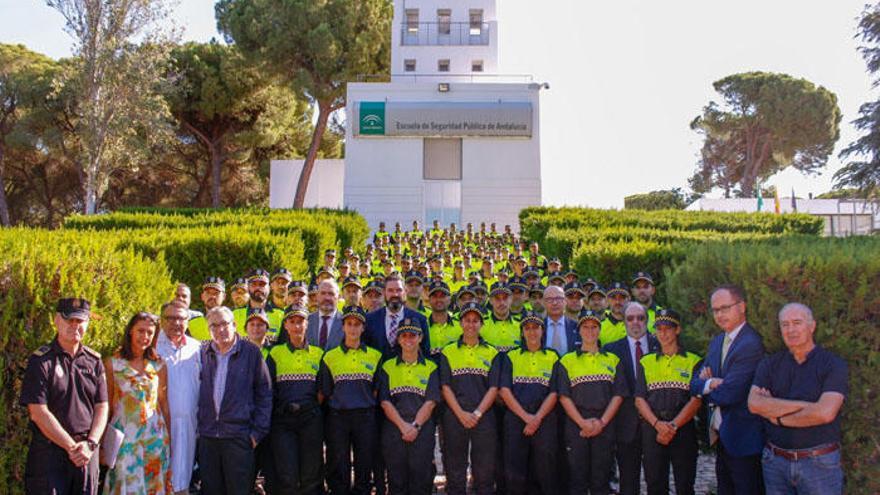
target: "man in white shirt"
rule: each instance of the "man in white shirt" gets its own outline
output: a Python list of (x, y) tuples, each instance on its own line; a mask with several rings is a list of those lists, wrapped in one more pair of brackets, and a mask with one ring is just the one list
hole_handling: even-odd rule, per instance
[(188, 307), (176, 300), (163, 305), (161, 312), (161, 324), (162, 331), (157, 338), (157, 352), (164, 361), (168, 376), (168, 401), (170, 416), (172, 485), (175, 494), (188, 494), (193, 468), (196, 444), (198, 396), (199, 392), (200, 352), (200, 341), (186, 335), (187, 325), (189, 318)]

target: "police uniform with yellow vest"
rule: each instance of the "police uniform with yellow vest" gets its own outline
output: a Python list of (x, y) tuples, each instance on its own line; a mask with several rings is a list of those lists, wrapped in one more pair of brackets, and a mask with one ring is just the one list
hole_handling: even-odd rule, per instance
[[(523, 432), (526, 425), (520, 417), (509, 410), (504, 414), (502, 439), (506, 492), (513, 495), (531, 493), (547, 495), (555, 495), (558, 491), (557, 451), (558, 443), (558, 416), (553, 410), (545, 416), (536, 432), (530, 436), (525, 436)], [(537, 413), (549, 395), (557, 391), (555, 367), (559, 357), (555, 350), (544, 347), (536, 351), (529, 351), (525, 343), (520, 347), (512, 349), (503, 357), (500, 387), (508, 389), (525, 412), (532, 415)], [(543, 329), (545, 325), (544, 318), (533, 312), (526, 312), (520, 323), (521, 328), (528, 323), (535, 323)]]
[[(465, 495), (466, 489), (469, 450), (471, 471), (474, 481), (474, 492), (478, 495), (487, 495), (493, 493), (494, 467), (496, 461), (497, 433), (497, 423), (488, 411), (480, 411), (478, 424), (471, 429), (465, 428), (448, 406), (442, 418), (443, 452), (443, 462), (447, 476), (447, 493), (451, 495)], [(466, 412), (476, 411), (482, 401), (491, 388), (498, 386), (500, 370), (499, 352), (482, 338), (473, 346), (464, 344), (464, 335), (458, 342), (447, 345), (440, 354), (440, 385), (449, 388), (462, 410)], [(483, 307), (476, 303), (468, 303), (461, 310), (460, 318), (464, 319), (467, 314), (473, 312), (483, 317)]]
[[(500, 352), (504, 353), (521, 345), (522, 341), (521, 336), (520, 323), (511, 312), (505, 319), (498, 319), (495, 315), (495, 311), (490, 311), (488, 316), (485, 318), (484, 325), (481, 330), (481, 337)], [(492, 288), (490, 294), (490, 298), (500, 293), (503, 293), (510, 297), (511, 292), (506, 284), (496, 283)]]
[[(417, 414), (426, 402), (440, 403), (441, 399), (438, 368), (436, 364), (419, 353), (415, 362), (406, 362), (400, 355), (387, 360), (383, 363), (377, 376), (379, 400), (384, 404), (390, 405), (404, 422), (411, 425), (419, 432), (412, 442), (404, 441), (400, 430), (387, 416), (382, 423), (381, 438), (382, 453), (388, 473), (388, 480), (391, 494), (429, 495), (432, 491), (435, 471), (433, 461), (435, 438), (435, 424), (430, 414), (421, 424), (417, 422)], [(398, 329), (398, 336), (408, 333), (422, 335), (421, 327), (406, 320)]]
[[(358, 348), (349, 348), (344, 339), (340, 345), (325, 352), (321, 363), (319, 375), (320, 390), (327, 399), (328, 410), (326, 422), (325, 438), (327, 445), (327, 481), (331, 493), (344, 493), (367, 494), (370, 490), (371, 461), (375, 453), (377, 425), (376, 416), (375, 377), (382, 357), (380, 352), (365, 345), (362, 339)], [(360, 307), (346, 307), (343, 313), (343, 322), (350, 318), (358, 319), (364, 326), (366, 319), (366, 312)], [(354, 450), (355, 486), (351, 487), (351, 457)]]
[[(677, 494), (687, 495), (694, 493), (698, 448), (696, 428), (693, 419), (681, 424), (675, 424), (674, 420), (691, 399), (690, 382), (701, 366), (702, 360), (698, 355), (687, 352), (679, 345), (678, 353), (667, 356), (660, 351), (643, 356), (639, 364), (634, 395), (645, 400), (658, 421), (672, 422), (676, 434), (668, 445), (662, 445), (656, 441), (657, 430), (642, 417), (642, 436), (643, 464), (649, 494), (668, 494), (669, 467), (672, 466)], [(680, 326), (680, 317), (674, 310), (662, 309), (656, 312), (656, 326), (669, 325)]]
[[(211, 340), (211, 336), (206, 317), (207, 307), (205, 313), (190, 320), (188, 324), (188, 332), (190, 336), (200, 341), (206, 341)], [(206, 278), (202, 286), (202, 291), (208, 288), (216, 289), (222, 293), (226, 291), (224, 280), (215, 276), (211, 276)]]
[[(599, 337), (600, 345), (604, 346), (610, 344), (626, 337), (626, 327), (623, 319), (617, 319), (609, 309), (601, 323), (600, 335)], [(613, 282), (607, 289), (605, 293), (607, 298), (620, 294), (625, 295), (628, 299), (630, 296), (629, 289), (622, 282)]]
[[(583, 419), (601, 419), (612, 398), (629, 395), (620, 359), (616, 355), (601, 351), (593, 353), (578, 349), (562, 356), (557, 367), (559, 395), (570, 399)], [(563, 438), (569, 477), (569, 494), (585, 494), (589, 488), (591, 494), (607, 494), (614, 457), (615, 431), (613, 420), (606, 424), (598, 435), (588, 438), (581, 437), (581, 428), (568, 416), (563, 429)], [(579, 327), (587, 318), (599, 322), (598, 316), (592, 311), (584, 310), (578, 322)]]
[[(430, 354), (432, 359), (438, 360), (440, 353), (445, 346), (457, 341), (462, 334), (461, 326), (452, 313), (447, 310), (445, 323), (435, 322), (433, 309), (427, 316), (429, 332), (428, 333)], [(433, 282), (429, 289), (429, 297), (439, 292), (447, 296), (451, 296), (451, 291), (449, 286), (443, 282)]]
[[(273, 410), (271, 430), (269, 436), (274, 460), (278, 493), (313, 493), (321, 484), (321, 469), (323, 458), (323, 420), (318, 401), (318, 377), (323, 350), (316, 346), (310, 346), (304, 337), (302, 346), (298, 347), (289, 342), (273, 346), (268, 352), (267, 363), (273, 385)], [(308, 319), (308, 310), (303, 306), (290, 306), (285, 311), (285, 319), (296, 316)]]

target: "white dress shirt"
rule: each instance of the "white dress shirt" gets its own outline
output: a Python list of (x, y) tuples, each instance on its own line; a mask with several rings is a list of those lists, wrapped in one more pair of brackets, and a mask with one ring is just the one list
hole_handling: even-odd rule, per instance
[(198, 399), (200, 384), (200, 342), (184, 334), (181, 346), (174, 345), (166, 335), (164, 331), (160, 331), (156, 348), (166, 367), (168, 386), (167, 393), (170, 418), (172, 484), (174, 491), (187, 490), (190, 484), (196, 444)]
[(396, 341), (392, 341), (392, 337), (390, 332), (392, 323), (392, 317), (396, 317), (397, 325), (398, 330), (403, 320), (404, 309), (402, 307), (399, 312), (393, 314), (390, 310), (386, 309), (385, 324), (385, 329), (386, 337), (388, 341), (392, 346), (396, 344)]
[[(730, 343), (728, 348), (728, 352), (734, 341), (744, 326), (746, 322), (744, 322), (735, 329), (728, 333), (727, 338), (729, 339)], [(710, 385), (712, 381), (720, 378), (716, 377), (705, 380), (703, 391), (703, 395), (710, 393)], [(720, 370), (713, 370), (713, 374), (720, 373)], [(723, 350), (723, 343), (722, 348)], [(722, 366), (723, 368), (723, 361)]]

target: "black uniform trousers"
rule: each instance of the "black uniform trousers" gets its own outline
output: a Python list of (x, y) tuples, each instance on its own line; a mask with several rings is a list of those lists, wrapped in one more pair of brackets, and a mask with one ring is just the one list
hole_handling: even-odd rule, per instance
[(271, 494), (275, 494), (277, 486), (277, 477), (275, 467), (274, 457), (270, 438), (266, 437), (258, 444), (255, 450), (255, 469), (252, 478), (256, 479), (258, 475), (262, 475), (263, 479), (263, 487), (265, 492)]
[(505, 477), (507, 493), (511, 495), (539, 494), (546, 495), (555, 495), (559, 493), (557, 464), (558, 436), (557, 414), (551, 411), (544, 419), (536, 432), (531, 436), (524, 436), (525, 423), (512, 412), (508, 411), (504, 418), (503, 439), (503, 453)]
[(512, 414), (502, 402), (496, 402), (490, 410), (494, 414), (498, 436), (496, 442), (495, 479), (495, 495), (507, 495), (508, 493), (506, 486), (505, 465), (503, 454), (505, 449), (504, 436), (504, 422), (507, 415)]
[(630, 397), (625, 397), (615, 418), (616, 428), (616, 459), (619, 472), (619, 494), (624, 495), (636, 495), (640, 493), (640, 481), (642, 466), (642, 457), (641, 420), (634, 405), (634, 399)]
[[(613, 462), (613, 453), (615, 446), (615, 430), (613, 422), (606, 426), (600, 434), (594, 437), (586, 438), (580, 436), (580, 429), (570, 418), (565, 421), (565, 441), (566, 461), (569, 477), (569, 494), (574, 495), (581, 495), (586, 494), (588, 490), (591, 495), (607, 495), (610, 491), (610, 479)], [(598, 413), (587, 417), (599, 417)]]
[(656, 441), (656, 430), (644, 421), (641, 427), (644, 469), (648, 495), (667, 495), (669, 491), (669, 469), (671, 464), (675, 483), (676, 495), (693, 495), (696, 475), (696, 469), (698, 450), (696, 429), (693, 421), (689, 421), (678, 430), (669, 445), (663, 446)]
[(381, 438), (382, 452), (387, 470), (390, 495), (430, 495), (432, 491), (435, 472), (434, 459), (435, 435), (435, 426), (432, 420), (427, 420), (413, 442), (405, 442), (401, 437), (400, 429), (389, 421), (383, 421)]
[[(373, 460), (372, 471), (372, 480), (375, 491), (375, 495), (385, 495), (387, 491), (387, 469), (384, 457), (381, 455), (375, 455)], [(381, 407), (376, 407), (376, 419), (375, 424), (377, 428), (376, 435), (377, 446), (381, 449), (381, 442), (383, 425), (385, 421), (385, 414)]]
[(202, 477), (202, 492), (206, 495), (248, 495), (252, 493), (255, 468), (255, 452), (250, 439), (245, 437), (231, 438), (216, 438), (200, 437), (198, 447), (199, 451), (198, 455), (200, 470)]
[[(331, 495), (368, 495), (371, 491), (371, 473), (377, 444), (376, 437), (377, 432), (375, 408), (367, 408), (344, 410), (338, 410), (330, 408), (328, 413), (325, 426), (325, 439), (327, 446), (327, 482)], [(352, 452), (354, 457), (354, 485), (351, 484)]]
[(291, 414), (280, 415), (276, 414), (273, 418), (270, 436), (276, 476), (276, 494), (281, 495), (316, 495), (322, 484), (321, 471), (323, 460), (323, 419), (319, 406)]
[(470, 446), (470, 463), (474, 484), (474, 494), (479, 495), (490, 495), (494, 493), (496, 449), (498, 437), (495, 417), (491, 413), (484, 415), (473, 429), (465, 429), (452, 411), (447, 410), (443, 416), (441, 432), (443, 436), (443, 462), (447, 478), (446, 494), (451, 495), (466, 495), (468, 459), (468, 452)]
[(720, 439), (716, 444), (716, 476), (718, 484), (718, 495), (763, 495), (765, 491), (760, 454), (740, 457), (734, 456), (725, 450)]
[(61, 495), (95, 495), (98, 491), (99, 484), (98, 479), (99, 475), (98, 452), (94, 453), (88, 465), (81, 468), (76, 467), (70, 460), (66, 451), (36, 432), (28, 450), (25, 472), (25, 492), (31, 495), (42, 495), (46, 494)]

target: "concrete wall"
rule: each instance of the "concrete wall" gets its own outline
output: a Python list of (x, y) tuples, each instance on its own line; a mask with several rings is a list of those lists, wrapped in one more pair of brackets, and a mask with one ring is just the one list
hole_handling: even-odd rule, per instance
[(528, 101), (532, 104), (533, 133), (531, 138), (494, 138), (474, 137), (462, 139), (461, 223), (487, 221), (518, 226), (517, 215), (522, 208), (541, 204), (540, 131), (539, 89), (537, 85), (523, 84), (480, 84), (452, 83), (448, 93), (438, 93), (436, 83), (352, 83), (348, 84), (344, 205), (361, 213), (374, 229), (379, 221), (409, 223), (414, 219), (425, 223), (423, 164), (423, 140), (419, 138), (354, 138), (351, 128), (353, 107), (361, 101), (405, 101), (422, 102), (445, 101), (455, 102)]
[[(344, 160), (338, 159), (330, 159), (326, 160), (318, 159), (314, 166), (305, 200), (305, 207), (343, 208), (343, 186), (345, 169)], [(270, 164), (270, 208), (291, 208), (304, 160), (272, 160)]]

